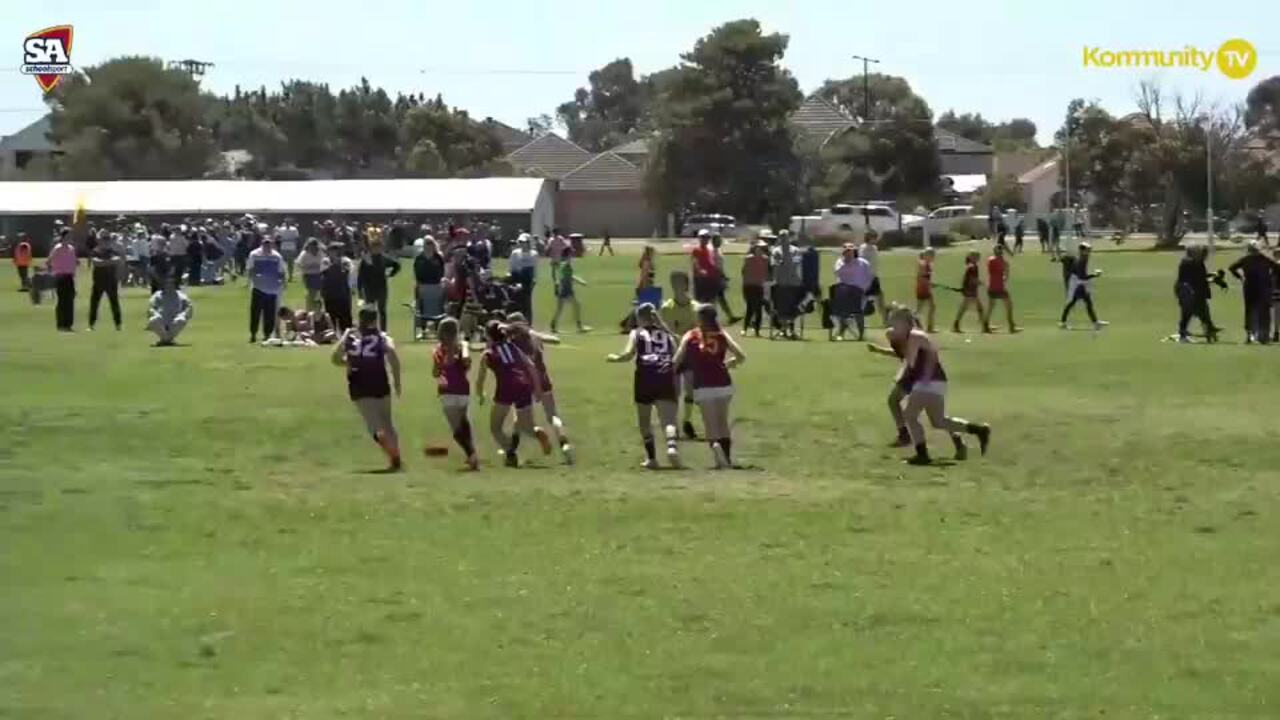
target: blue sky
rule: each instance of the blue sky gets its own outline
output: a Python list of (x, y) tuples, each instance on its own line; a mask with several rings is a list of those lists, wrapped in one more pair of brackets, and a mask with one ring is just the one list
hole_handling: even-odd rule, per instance
[[(1042, 142), (1049, 139), (1071, 97), (1096, 98), (1116, 114), (1131, 111), (1134, 86), (1153, 72), (1139, 69), (1085, 69), (1081, 60), (1085, 44), (1115, 49), (1215, 48), (1227, 38), (1244, 37), (1258, 49), (1259, 65), (1249, 80), (1232, 81), (1215, 72), (1168, 68), (1158, 75), (1167, 88), (1225, 103), (1241, 101), (1255, 81), (1280, 72), (1280, 42), (1272, 33), (1280, 24), (1280, 2), (1243, 0), (1216, 14), (1198, 4), (1151, 1), (1004, 2), (915, 0), (903, 3), (838, 0), (749, 1), (705, 0), (651, 0), (645, 3), (536, 1), (440, 2), (429, 0), (212, 1), (168, 4), (138, 0), (47, 0), (39, 3), (7, 2), (0, 24), (0, 42), (10, 42), (12, 63), (0, 69), (0, 134), (10, 134), (41, 115), (41, 94), (34, 80), (17, 72), (24, 35), (47, 26), (66, 23), (76, 26), (72, 62), (86, 66), (123, 53), (206, 60), (217, 63), (204, 82), (213, 91), (268, 85), (293, 77), (326, 81), (336, 88), (355, 83), (362, 74), (390, 90), (441, 92), (449, 103), (520, 126), (527, 117), (552, 110), (586, 80), (587, 72), (617, 57), (630, 56), (640, 73), (666, 68), (713, 26), (733, 18), (756, 17), (770, 30), (790, 34), (791, 45), (784, 61), (807, 92), (829, 79), (861, 73), (861, 65), (848, 57), (854, 53), (879, 58), (883, 72), (904, 76), (938, 114), (950, 107), (996, 119), (1024, 116), (1036, 121)], [(508, 74), (506, 69), (569, 74)]]

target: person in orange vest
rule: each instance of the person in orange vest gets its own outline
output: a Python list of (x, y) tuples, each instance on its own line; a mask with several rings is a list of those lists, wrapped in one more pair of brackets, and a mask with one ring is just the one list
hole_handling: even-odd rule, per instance
[(30, 267), (32, 259), (32, 248), (26, 233), (19, 233), (17, 243), (14, 248), (12, 259), (20, 281), (20, 289), (25, 292), (30, 290)]

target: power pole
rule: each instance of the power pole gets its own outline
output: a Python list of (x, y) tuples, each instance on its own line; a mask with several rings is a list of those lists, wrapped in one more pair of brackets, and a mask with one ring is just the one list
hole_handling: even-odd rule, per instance
[(864, 122), (870, 122), (870, 114), (869, 71), (868, 67), (870, 63), (880, 64), (880, 60), (858, 55), (851, 55), (852, 59), (863, 61), (864, 91)]
[(170, 61), (166, 65), (172, 69), (179, 69), (187, 72), (192, 79), (198, 81), (202, 78), (208, 69), (214, 67), (215, 63), (191, 59), (182, 59), (184, 60)]

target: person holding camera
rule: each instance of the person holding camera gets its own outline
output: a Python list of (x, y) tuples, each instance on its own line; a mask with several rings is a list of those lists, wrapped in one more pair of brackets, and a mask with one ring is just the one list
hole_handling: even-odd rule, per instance
[(1227, 268), (1236, 278), (1242, 280), (1245, 310), (1246, 345), (1253, 343), (1268, 344), (1272, 341), (1271, 326), (1271, 310), (1272, 294), (1274, 286), (1273, 277), (1277, 263), (1262, 253), (1258, 240), (1248, 242), (1246, 254)]

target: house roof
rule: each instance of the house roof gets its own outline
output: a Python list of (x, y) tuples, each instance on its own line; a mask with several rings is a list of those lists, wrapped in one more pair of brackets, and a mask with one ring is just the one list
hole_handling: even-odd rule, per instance
[(1059, 159), (1054, 157), (1034, 167), (1018, 176), (1017, 181), (1020, 184), (1028, 184), (1036, 181), (1050, 171), (1055, 171), (1059, 163)]
[(837, 133), (850, 129), (856, 125), (855, 121), (815, 93), (807, 98), (789, 118), (790, 123), (807, 135), (819, 137), (824, 140)]
[(548, 132), (531, 141), (508, 155), (508, 161), (521, 168), (528, 170), (535, 170), (543, 176), (553, 179), (560, 179), (592, 158), (591, 153), (552, 132)]
[(940, 152), (962, 154), (992, 154), (994, 150), (991, 146), (965, 138), (942, 128), (934, 127), (934, 140)]
[(610, 152), (622, 155), (645, 155), (649, 154), (649, 146), (652, 139), (647, 136), (642, 136), (633, 139), (625, 143), (611, 149)]
[(48, 138), (51, 127), (50, 115), (47, 114), (19, 131), (0, 140), (0, 151), (7, 152), (51, 152), (57, 150), (57, 146)]
[(511, 152), (528, 144), (534, 138), (529, 134), (490, 117), (486, 117), (480, 124), (496, 134), (502, 143), (505, 152)]
[(639, 189), (643, 182), (643, 175), (639, 168), (624, 159), (611, 150), (596, 156), (564, 176), (560, 183), (560, 190), (630, 190)]

